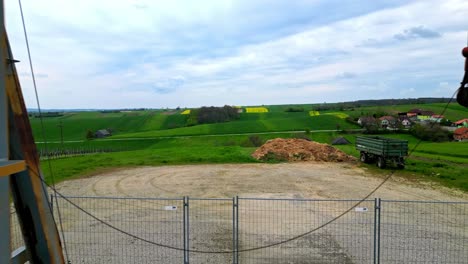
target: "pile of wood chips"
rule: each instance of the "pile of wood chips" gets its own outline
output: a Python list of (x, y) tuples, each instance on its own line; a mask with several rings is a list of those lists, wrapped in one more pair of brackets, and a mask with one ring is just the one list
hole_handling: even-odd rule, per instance
[(255, 159), (266, 161), (270, 160), (285, 161), (314, 161), (337, 162), (350, 162), (358, 160), (355, 157), (348, 155), (342, 151), (335, 148), (329, 145), (306, 140), (304, 139), (287, 139), (278, 138), (269, 140), (255, 151), (252, 155)]

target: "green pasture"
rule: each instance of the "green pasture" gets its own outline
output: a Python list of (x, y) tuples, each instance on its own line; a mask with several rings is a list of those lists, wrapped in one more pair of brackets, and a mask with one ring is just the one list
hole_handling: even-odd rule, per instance
[(463, 107), (456, 103), (450, 103), (445, 111), (444, 110), (447, 104), (445, 103), (434, 103), (430, 104), (420, 104), (400, 105), (384, 106), (362, 107), (356, 108), (352, 111), (348, 110), (344, 111), (343, 112), (353, 117), (357, 117), (365, 115), (371, 115), (374, 113), (385, 112), (391, 114), (396, 115), (400, 112), (406, 112), (412, 109), (418, 108), (423, 110), (432, 111), (436, 114), (442, 114), (443, 112), (445, 117), (453, 122), (464, 118), (468, 118), (468, 113), (467, 109)]
[[(93, 174), (97, 171), (118, 167), (128, 167), (148, 165), (192, 164), (205, 163), (235, 163), (258, 162), (250, 157), (251, 153), (257, 148), (250, 143), (249, 135), (230, 136), (224, 135), (216, 136), (200, 136), (135, 140), (96, 140), (85, 143), (89, 146), (104, 147), (126, 146), (131, 150), (114, 153), (91, 154), (83, 156), (51, 160), (57, 180), (62, 180), (67, 178)], [(446, 186), (468, 191), (468, 161), (466, 150), (468, 143), (453, 142), (437, 143), (421, 142), (407, 160), (406, 169), (398, 172), (409, 177), (438, 182)], [(349, 154), (358, 157), (359, 153), (355, 149), (354, 145), (356, 134), (341, 134), (337, 132), (323, 133), (288, 133), (253, 135), (263, 142), (275, 138), (301, 138), (306, 137), (318, 142), (330, 144), (335, 137), (342, 136), (349, 140), (353, 144), (334, 146)], [(419, 140), (409, 135), (396, 134), (384, 136), (389, 137), (405, 139), (409, 141), (410, 149), (414, 148)], [(66, 147), (72, 148), (82, 145), (79, 143), (66, 143)], [(374, 169), (376, 173), (391, 171), (392, 167), (385, 170)], [(372, 164), (364, 164), (361, 166), (376, 167)], [(58, 147), (59, 144), (50, 144), (49, 147)], [(44, 144), (38, 144), (39, 149)], [(42, 166), (47, 171), (47, 166)], [(48, 162), (42, 159), (42, 163)]]
[[(360, 154), (354, 149), (355, 135), (336, 132), (315, 132), (322, 130), (350, 130), (358, 127), (346, 121), (347, 116), (358, 116), (363, 113), (382, 111), (391, 113), (404, 112), (416, 107), (440, 113), (446, 104), (425, 104), (423, 105), (405, 105), (355, 108), (354, 110), (340, 111), (336, 110), (322, 111), (316, 116), (308, 116), (313, 105), (295, 105), (267, 106), (269, 113), (243, 113), (238, 120), (223, 123), (186, 126), (187, 116), (175, 110), (153, 110), (115, 113), (83, 112), (67, 113), (63, 116), (43, 118), (44, 126), (49, 150), (60, 149), (112, 149), (120, 152), (93, 154), (51, 160), (57, 180), (93, 174), (97, 171), (119, 167), (127, 167), (148, 165), (214, 163), (234, 163), (257, 162), (249, 156), (256, 148), (249, 138), (250, 133), (267, 133), (253, 136), (263, 142), (271, 138), (306, 137), (318, 142), (329, 143), (338, 136), (344, 136), (353, 144), (336, 147), (357, 158)], [(409, 134), (386, 134), (380, 136), (404, 139), (408, 140), (410, 149), (414, 150), (408, 160), (406, 169), (398, 173), (411, 177), (438, 182), (446, 186), (468, 191), (468, 143), (454, 142), (434, 143), (421, 141)], [(94, 131), (105, 128), (111, 128), (115, 135), (107, 139), (85, 140), (86, 130)], [(465, 109), (455, 104), (450, 104), (445, 114), (451, 121), (467, 117)], [(36, 142), (43, 142), (42, 131), (39, 118), (30, 118)], [(290, 107), (303, 107), (305, 112), (285, 112)], [(61, 143), (59, 123), (63, 123), (64, 141), (78, 141)], [(45, 149), (45, 144), (37, 143), (39, 149)], [(47, 166), (42, 166), (48, 176)], [(306, 135), (302, 131), (314, 131)], [(279, 134), (270, 132), (284, 132)]]
[(314, 130), (354, 129), (359, 127), (347, 122), (341, 118), (334, 115), (323, 115), (311, 117), (305, 112), (277, 112), (275, 113), (256, 113), (242, 114), (239, 120), (223, 123), (195, 125), (197, 126), (176, 128), (168, 130), (155, 130), (139, 132), (132, 132), (116, 134), (113, 138), (137, 138), (160, 137), (199, 135), (237, 134), (268, 132), (295, 131)]
[[(186, 126), (187, 115), (180, 115), (181, 110), (154, 110), (112, 113), (90, 112), (72, 112), (60, 117), (43, 117), (45, 136), (48, 141), (59, 141), (61, 136), (59, 125), (62, 123), (64, 140), (84, 140), (88, 130), (94, 131), (101, 129), (109, 128), (113, 130), (113, 134), (118, 138), (141, 137), (176, 136), (187, 135), (228, 134), (264, 132), (316, 130), (347, 129), (358, 128), (344, 119), (348, 116), (357, 117), (378, 112), (394, 113), (405, 112), (413, 108), (419, 108), (441, 113), (446, 104), (438, 103), (437, 104), (403, 105), (355, 108), (354, 110), (339, 111), (335, 110), (321, 111), (318, 116), (309, 117), (309, 111), (313, 109), (313, 105), (288, 105), (264, 106), (269, 109), (269, 113), (244, 113), (240, 115), (240, 119), (226, 123), (196, 125), (190, 127)], [(453, 121), (468, 117), (467, 110), (456, 104), (450, 104), (444, 116)], [(40, 142), (44, 141), (43, 134), (39, 118), (31, 118), (31, 123), (36, 141)], [(304, 112), (285, 112), (289, 107), (304, 108)]]
[[(59, 125), (62, 124), (63, 130), (64, 140), (84, 140), (88, 130), (95, 131), (102, 129), (112, 129), (113, 133), (118, 134), (124, 133), (146, 131), (168, 129), (184, 126), (185, 124), (186, 116), (176, 114), (166, 114), (160, 111), (137, 111), (139, 112), (119, 113), (80, 112), (72, 113), (67, 113), (63, 116), (59, 117), (49, 117), (43, 118), (45, 136), (48, 141), (59, 141), (61, 137), (61, 133)], [(31, 125), (33, 130), (35, 140), (39, 142), (44, 141), (40, 118), (30, 118)]]

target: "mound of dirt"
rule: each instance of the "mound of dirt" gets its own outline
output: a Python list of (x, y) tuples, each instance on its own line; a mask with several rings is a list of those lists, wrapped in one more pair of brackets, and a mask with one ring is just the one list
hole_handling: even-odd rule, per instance
[(252, 155), (255, 159), (266, 161), (270, 160), (289, 161), (315, 161), (338, 162), (347, 162), (356, 161), (357, 159), (329, 145), (306, 140), (304, 139), (287, 139), (277, 138), (275, 139), (269, 140), (255, 151)]

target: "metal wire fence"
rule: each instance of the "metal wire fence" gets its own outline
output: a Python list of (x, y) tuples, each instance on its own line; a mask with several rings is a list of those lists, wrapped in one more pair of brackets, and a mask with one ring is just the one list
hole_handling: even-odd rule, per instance
[(438, 202), (382, 200), (380, 214), (380, 257), (381, 263), (468, 263), (468, 202)]
[(22, 235), (19, 220), (15, 209), (12, 205), (10, 208), (10, 235), (11, 241), (10, 239), (10, 244), (13, 250), (17, 249), (25, 245)]
[[(373, 259), (373, 230), (374, 226), (373, 205), (374, 201), (364, 201), (358, 207), (335, 222), (306, 236), (284, 244), (255, 251), (242, 253), (239, 259), (241, 263), (372, 263)], [(239, 199), (239, 233), (240, 250), (259, 246), (272, 244), (279, 241), (283, 241), (307, 232), (331, 220), (357, 203), (359, 200), (303, 200), (281, 199)]]
[[(184, 198), (176, 199), (152, 198), (84, 197), (66, 197), (71, 201), (106, 223), (140, 238), (177, 249), (162, 247), (138, 239), (111, 228), (80, 211), (64, 199), (59, 197), (53, 204), (59, 206), (64, 228), (62, 236), (66, 243), (70, 263), (247, 263), (431, 263), (468, 263), (468, 202), (425, 202), (421, 201), (367, 200), (354, 207), (359, 200), (267, 199), (257, 198), (207, 199)], [(353, 208), (349, 213), (314, 232), (285, 243), (269, 246), (299, 236), (332, 220), (349, 208)], [(17, 227), (12, 233), (18, 237)], [(16, 243), (21, 244), (22, 240), (18, 238)]]

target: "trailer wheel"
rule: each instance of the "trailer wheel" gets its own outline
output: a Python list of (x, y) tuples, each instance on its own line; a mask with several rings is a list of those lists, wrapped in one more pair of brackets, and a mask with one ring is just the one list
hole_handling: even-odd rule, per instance
[(369, 158), (365, 152), (361, 152), (360, 155), (360, 161), (364, 163), (368, 163), (369, 162)]
[(386, 164), (385, 159), (383, 157), (379, 156), (377, 159), (377, 166), (382, 169), (385, 168)]
[(405, 167), (405, 162), (403, 157), (400, 157), (397, 163), (397, 168), (400, 169), (404, 169)]

